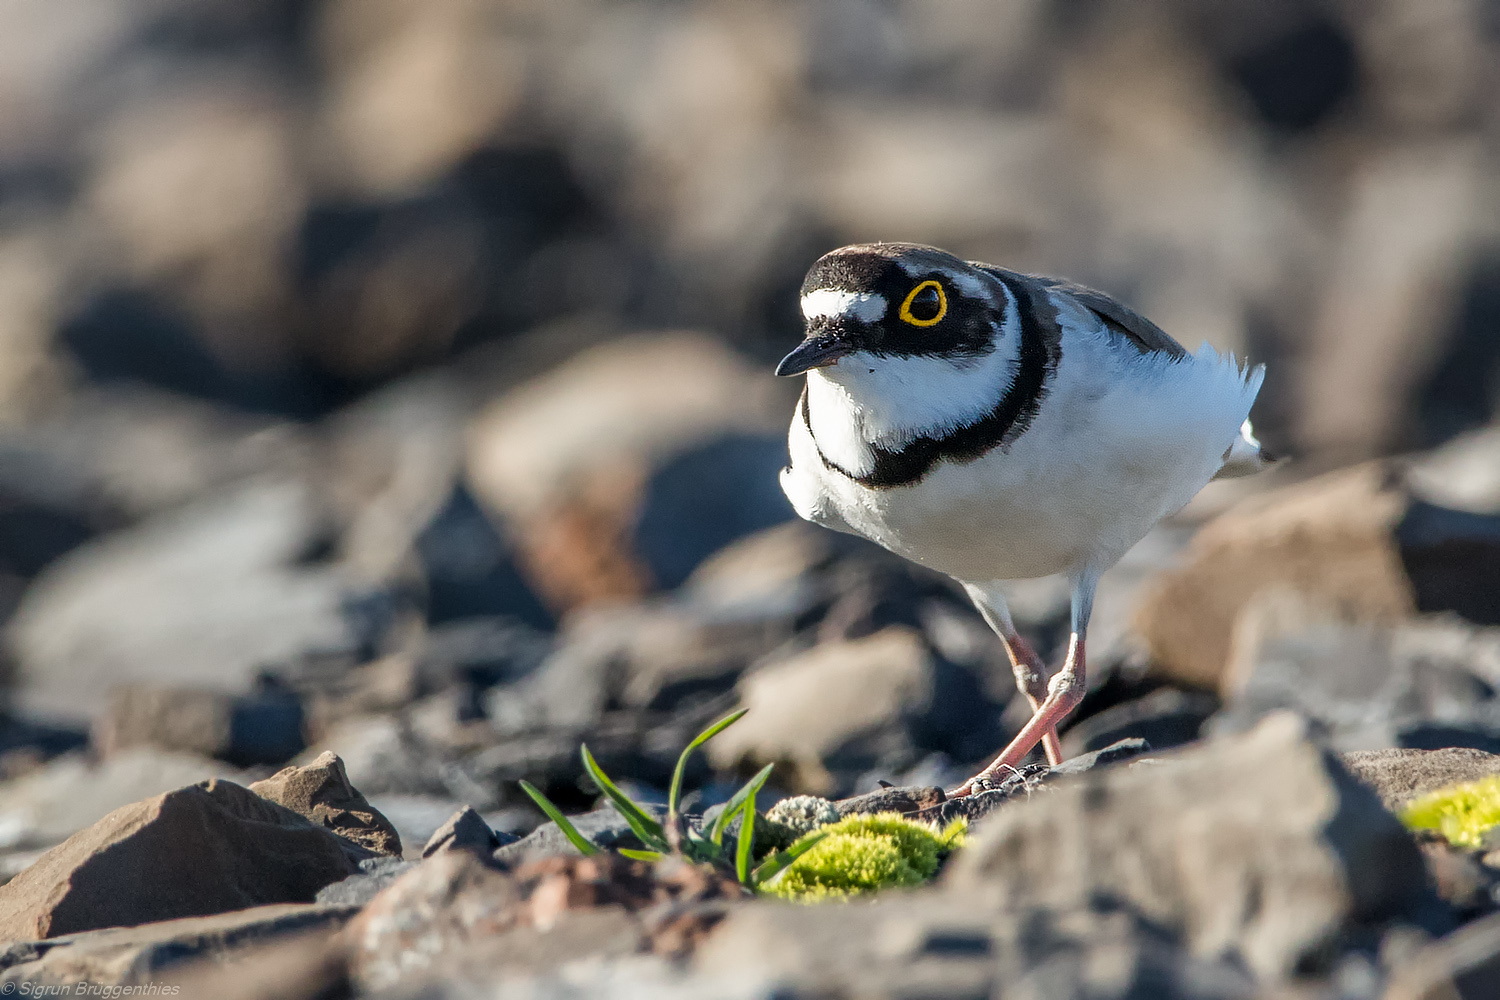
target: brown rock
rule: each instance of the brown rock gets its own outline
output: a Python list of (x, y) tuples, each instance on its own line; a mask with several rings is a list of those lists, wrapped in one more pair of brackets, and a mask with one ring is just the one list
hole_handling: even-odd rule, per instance
[(897, 786), (881, 788), (873, 792), (837, 801), (835, 805), (842, 816), (888, 812), (911, 813), (941, 805), (947, 799), (944, 790), (936, 786)]
[(1477, 749), (1455, 747), (1435, 750), (1393, 749), (1348, 752), (1340, 755), (1341, 761), (1353, 776), (1376, 792), (1385, 806), (1394, 811), (1411, 799), (1451, 784), (1477, 780), (1500, 772), (1500, 757)]
[(392, 824), (379, 811), (375, 810), (349, 781), (342, 761), (333, 751), (325, 751), (308, 765), (286, 767), (271, 777), (252, 784), (250, 790), (263, 798), (283, 806), (377, 854), (400, 857), (402, 850), (399, 835)]
[(1243, 503), (1204, 527), (1189, 545), (1184, 562), (1146, 586), (1135, 622), (1148, 644), (1154, 664), (1165, 676), (1194, 687), (1217, 688), (1229, 656), (1231, 635), (1241, 609), (1263, 590), (1274, 587), (1312, 594), (1361, 621), (1394, 621), (1416, 612), (1416, 598), (1403, 567), (1395, 531), (1410, 501), (1383, 463), (1369, 463), (1319, 477)]
[(272, 903), (311, 902), (320, 888), (354, 873), (370, 852), (235, 784), (212, 779), (118, 809), (51, 850), (0, 889), (0, 938), (39, 939), (79, 931), (218, 913)]

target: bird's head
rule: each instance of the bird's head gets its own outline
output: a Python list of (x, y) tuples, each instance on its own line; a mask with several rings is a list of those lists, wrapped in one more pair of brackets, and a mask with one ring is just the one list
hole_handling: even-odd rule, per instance
[(800, 291), (800, 304), (806, 323), (805, 340), (779, 363), (775, 373), (786, 377), (818, 369), (828, 378), (847, 385), (860, 383), (862, 376), (895, 375), (906, 368), (944, 366), (962, 370), (1003, 349), (1009, 300), (1003, 284), (990, 273), (936, 248), (900, 242), (852, 245), (827, 253), (810, 268)]

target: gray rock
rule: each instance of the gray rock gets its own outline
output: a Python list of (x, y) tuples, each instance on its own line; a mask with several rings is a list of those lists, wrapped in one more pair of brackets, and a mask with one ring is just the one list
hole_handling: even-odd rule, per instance
[(710, 761), (720, 769), (773, 762), (787, 765), (783, 778), (793, 789), (816, 794), (831, 793), (878, 763), (916, 763), (927, 749), (942, 749), (939, 733), (965, 732), (965, 736), (999, 746), (998, 707), (986, 697), (971, 674), (938, 657), (914, 628), (891, 626), (860, 639), (828, 642), (759, 667), (739, 683), (740, 702), (750, 710), (746, 717), (706, 746)]
[[(614, 808), (606, 806), (588, 813), (568, 817), (580, 834), (602, 848), (640, 848), (644, 846), (635, 836), (622, 816)], [(580, 854), (554, 822), (546, 822), (516, 842), (499, 847), (492, 854), (497, 861), (514, 866), (529, 858), (560, 854), (575, 855)], [(643, 803), (643, 809), (662, 820), (666, 810)]]
[(1500, 995), (1500, 914), (1493, 914), (1471, 923), (1421, 949), (1398, 964), (1391, 970), (1390, 983), (1383, 1000), (1483, 1000)]
[(1064, 755), (1070, 757), (1100, 749), (1127, 738), (1138, 737), (1145, 739), (1153, 749), (1162, 750), (1181, 745), (1199, 738), (1204, 724), (1221, 706), (1220, 699), (1210, 694), (1167, 687), (1105, 709), (1071, 724), (1062, 736)]
[(395, 857), (380, 856), (360, 861), (358, 872), (340, 881), (331, 884), (318, 891), (315, 900), (318, 904), (333, 906), (363, 906), (403, 874), (415, 866), (414, 862)]
[(195, 688), (167, 687), (151, 684), (129, 684), (115, 688), (105, 709), (92, 725), (92, 743), (106, 757), (129, 747), (146, 746), (219, 758), (239, 765), (280, 764), (303, 750), (304, 714), (300, 700), (290, 689), (271, 685), (259, 685), (247, 695)]
[(1054, 779), (1081, 775), (1108, 765), (1133, 759), (1149, 751), (1150, 747), (1142, 738), (1125, 739), (1105, 748), (1067, 760), (1054, 767), (1039, 763), (1021, 766), (1004, 775), (991, 789), (955, 799), (946, 799), (915, 812), (913, 817), (922, 821), (944, 825), (962, 817), (973, 826), (1013, 799), (1030, 797), (1034, 793), (1046, 790)]
[(83, 981), (104, 986), (134, 986), (143, 989), (183, 963), (197, 960), (221, 962), (239, 950), (339, 929), (358, 911), (354, 906), (299, 904), (284, 904), (253, 907), (228, 913), (88, 931), (29, 941), (13, 941), (0, 949), (0, 988), (7, 994), (25, 984), (61, 987)]
[(1148, 741), (1139, 737), (1133, 737), (1120, 740), (1105, 747), (1067, 759), (1049, 769), (1048, 777), (1060, 777), (1072, 775), (1080, 775), (1106, 766), (1135, 758), (1150, 752), (1153, 748)]
[(977, 840), (957, 855), (943, 877), (953, 884), (977, 887), (1016, 908), (1038, 907), (1057, 912), (1087, 909), (1106, 897), (1168, 929), (1197, 955), (1237, 957), (1262, 978), (1289, 977), (1352, 926), (1423, 913), (1432, 904), (1421, 859), (1411, 839), (1373, 794), (1306, 738), (1304, 725), (1291, 715), (1271, 717), (1250, 733), (1178, 752), (1149, 767), (1105, 768), (990, 815)]
[(1315, 721), (1335, 749), (1347, 751), (1397, 746), (1425, 749), (1455, 746), (1500, 750), (1500, 700), (1492, 697), (1494, 678), (1500, 677), (1500, 630), (1478, 628), (1449, 619), (1430, 619), (1394, 627), (1337, 621), (1336, 613), (1297, 593), (1269, 592), (1248, 609), (1225, 708), (1207, 724), (1211, 732), (1242, 731), (1267, 712), (1289, 707)]
[(360, 589), (331, 566), (301, 561), (326, 528), (306, 488), (296, 482), (258, 483), (166, 513), (82, 546), (48, 568), (26, 595), (7, 632), (18, 661), (22, 703), (65, 717), (89, 717), (103, 709), (111, 687), (131, 682), (207, 687), (234, 693), (247, 691), (258, 670), (313, 654), (352, 654), (371, 643), (360, 619), (347, 613)]
[(1447, 748), (1438, 750), (1394, 749), (1346, 752), (1340, 755), (1341, 761), (1353, 776), (1372, 789), (1388, 809), (1395, 811), (1411, 799), (1451, 784), (1470, 781), (1500, 773), (1500, 756), (1471, 748)]
[(422, 857), (426, 858), (441, 850), (472, 850), (486, 855), (500, 846), (499, 838), (480, 815), (470, 806), (466, 806), (453, 815), (435, 831), (422, 849)]
[(943, 789), (935, 786), (911, 787), (892, 786), (881, 788), (865, 794), (840, 800), (834, 804), (840, 817), (886, 812), (913, 813), (942, 803), (946, 798)]

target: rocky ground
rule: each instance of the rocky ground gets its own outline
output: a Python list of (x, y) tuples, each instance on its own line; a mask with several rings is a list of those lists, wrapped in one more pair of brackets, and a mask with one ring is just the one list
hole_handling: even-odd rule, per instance
[[(0, 983), (175, 983), (199, 996), (639, 996), (1436, 997), (1500, 989), (1500, 856), (1412, 838), (1392, 814), (1407, 799), (1445, 784), (1500, 771), (1500, 477), (1500, 433), (1482, 430), (1430, 452), (1307, 476), (1293, 466), (1220, 490), (1158, 530), (1104, 579), (1088, 699), (1063, 735), (1067, 766), (1029, 765), (994, 792), (948, 802), (941, 795), (1025, 720), (1001, 649), (953, 585), (861, 542), (794, 521), (773, 487), (787, 402), (775, 384), (714, 341), (673, 333), (593, 349), (500, 393), (482, 369), (433, 370), (314, 425), (239, 423), (143, 389), (107, 405), (129, 419), (95, 420), (111, 390), (98, 390), (8, 447), (51, 465), (55, 495), (31, 497), (2, 523), (70, 525), (78, 539), (21, 588), (7, 633), (14, 659), (0, 795)], [(737, 774), (776, 764), (761, 809), (792, 793), (825, 795), (849, 813), (893, 807), (923, 820), (971, 819), (973, 834), (932, 885), (849, 903), (802, 905), (749, 897), (730, 878), (678, 864), (578, 857), (517, 787), (523, 777), (544, 789), (602, 846), (635, 843), (583, 774), (580, 741), (642, 802), (660, 802), (678, 752), (699, 728), (738, 705), (750, 713), (692, 759), (688, 812), (724, 801)], [(1051, 656), (1064, 636), (1066, 591), (1041, 580), (1013, 591), (1017, 622)], [(134, 459), (167, 441), (180, 453), (186, 486), (142, 476)]]
[[(1444, 1000), (1500, 996), (1500, 840), (1465, 850), (1406, 832), (1394, 814), (1416, 794), (1500, 772), (1500, 211), (1496, 16), (1482, 0), (1396, 4), (874, 0), (12, 0), (0, 10), (0, 994), (86, 983), (207, 997), (1218, 998)], [(1123, 296), (1192, 347), (1202, 339), (1270, 365), (1255, 425), (1292, 463), (1250, 480), (1216, 484), (1104, 575), (1090, 637), (1089, 695), (1061, 735), (1068, 763), (1027, 766), (981, 797), (944, 798), (1025, 721), (1003, 650), (953, 584), (864, 543), (796, 522), (775, 484), (797, 387), (768, 373), (799, 333), (795, 291), (810, 261), (840, 243), (916, 239), (1018, 268), (1068, 275)], [(968, 818), (972, 835), (930, 885), (807, 907), (748, 895), (720, 872), (575, 853), (517, 784), (533, 782), (600, 845), (631, 847), (630, 831), (585, 776), (579, 744), (647, 808), (660, 809), (680, 748), (737, 706), (750, 712), (690, 761), (686, 811), (701, 817), (763, 765), (775, 765), (758, 806), (810, 793), (849, 815), (892, 808), (930, 822)], [(1053, 662), (1066, 644), (1066, 586), (1018, 582), (1007, 596), (1020, 630)]]

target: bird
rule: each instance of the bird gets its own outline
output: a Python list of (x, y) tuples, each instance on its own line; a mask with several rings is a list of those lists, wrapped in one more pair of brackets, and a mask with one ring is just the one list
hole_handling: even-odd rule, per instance
[[(777, 376), (806, 376), (787, 437), (790, 462), (780, 473), (780, 485), (800, 518), (861, 537), (957, 581), (1006, 648), (1019, 691), (1030, 702), (1032, 717), (992, 763), (948, 794), (958, 798), (992, 787), (1040, 743), (1051, 765), (1062, 761), (1056, 729), (1085, 695), (1087, 632), (1099, 577), (1161, 519), (1181, 508), (1211, 480), (1254, 474), (1276, 461), (1257, 439), (1248, 416), (1266, 373), (1204, 344), (1191, 353), (1151, 321), (1103, 292), (1061, 279), (1016, 272), (919, 244), (879, 242), (844, 246), (813, 263), (799, 291), (805, 338), (777, 365)], [(1066, 656), (1054, 675), (1016, 630), (1003, 594), (1006, 582), (1065, 573), (1070, 583), (1070, 635)]]

